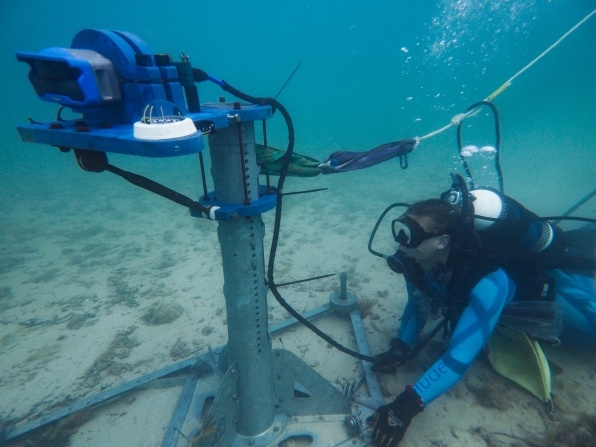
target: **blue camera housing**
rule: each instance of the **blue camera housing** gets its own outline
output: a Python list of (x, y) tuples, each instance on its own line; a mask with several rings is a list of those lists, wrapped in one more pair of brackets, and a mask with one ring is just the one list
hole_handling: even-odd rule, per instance
[[(199, 112), (189, 112), (184, 91), (176, 65), (172, 63), (169, 55), (155, 55), (147, 44), (135, 35), (128, 32), (86, 29), (79, 32), (74, 38), (70, 48), (49, 48), (37, 53), (21, 52), (16, 55), (18, 60), (28, 63), (30, 67), (29, 78), (39, 98), (45, 101), (54, 102), (81, 114), (82, 118), (71, 120), (58, 120), (48, 123), (34, 123), (17, 126), (22, 141), (51, 145), (64, 149), (73, 148), (151, 157), (165, 157), (190, 154), (202, 151), (205, 146), (201, 129), (206, 127), (215, 130), (229, 126), (228, 114), (232, 113), (245, 122), (269, 118), (272, 114), (271, 106), (220, 104), (202, 107)], [(197, 131), (181, 137), (156, 139), (142, 139), (135, 136), (134, 125), (144, 117), (144, 111), (152, 104), (170, 102), (172, 107), (194, 123)]]

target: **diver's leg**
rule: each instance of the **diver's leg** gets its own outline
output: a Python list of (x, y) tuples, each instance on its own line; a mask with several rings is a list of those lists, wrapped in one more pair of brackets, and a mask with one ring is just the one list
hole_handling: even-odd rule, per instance
[(562, 306), (564, 310), (564, 328), (561, 337), (562, 342), (567, 343), (596, 344), (596, 290), (593, 278), (586, 275), (575, 274), (557, 270), (555, 273), (557, 288), (557, 300)]

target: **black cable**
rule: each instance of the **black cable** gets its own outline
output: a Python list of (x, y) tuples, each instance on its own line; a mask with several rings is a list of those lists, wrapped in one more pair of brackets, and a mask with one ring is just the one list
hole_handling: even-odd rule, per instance
[[(596, 223), (596, 219), (584, 217), (578, 217), (568, 216), (569, 212), (578, 208), (579, 206), (575, 206), (562, 216), (553, 216), (525, 218), (518, 218), (512, 221), (510, 218), (488, 217), (474, 214), (469, 217), (496, 222), (511, 223), (522, 221), (555, 221), (555, 224), (563, 220), (580, 221), (585, 222)], [(378, 252), (372, 248), (372, 244), (381, 223), (389, 211), (394, 208), (400, 206), (408, 208), (412, 205), (406, 203), (398, 202), (387, 207), (380, 215), (370, 235), (368, 245), (368, 249), (371, 254), (384, 258), (389, 256), (379, 252)], [(596, 190), (583, 199), (579, 204), (580, 206), (592, 197), (596, 194)]]
[(282, 287), (295, 284), (321, 279), (333, 276), (335, 276), (335, 274), (324, 274), (326, 275), (322, 275), (314, 277), (298, 280), (291, 281), (286, 283), (276, 284), (277, 287)]
[(477, 218), (481, 220), (486, 220), (496, 222), (511, 223), (511, 224), (522, 221), (551, 221), (555, 220), (558, 222), (562, 220), (578, 221), (585, 222), (596, 223), (596, 219), (592, 218), (582, 217), (576, 217), (563, 215), (561, 216), (553, 216), (539, 217), (541, 216), (526, 218), (517, 218), (513, 219), (507, 218), (495, 218), (484, 216), (474, 214), (472, 217)]
[(186, 207), (190, 209), (204, 213), (208, 215), (209, 209), (203, 206), (198, 202), (154, 181), (140, 175), (127, 171), (121, 169), (109, 164), (107, 164), (104, 169), (121, 177), (131, 183)]
[[(505, 194), (503, 177), (500, 162), (500, 149), (501, 143), (500, 120), (498, 110), (495, 105), (491, 102), (484, 100), (473, 104), (467, 108), (465, 112), (466, 114), (470, 111), (481, 106), (486, 106), (490, 108), (493, 114), (495, 133), (495, 147), (496, 151), (495, 156), (495, 170), (497, 174), (498, 181), (501, 194)], [(462, 125), (464, 120), (462, 119), (457, 127), (457, 142), (460, 159), (470, 183), (469, 185), (470, 189), (474, 189), (474, 184), (471, 172), (465, 158), (462, 154), (463, 145), (462, 142)]]
[(278, 291), (274, 278), (274, 271), (275, 259), (281, 224), (283, 190), (283, 186), (290, 162), (294, 145), (294, 130), (291, 118), (284, 106), (280, 104), (277, 100), (273, 100), (277, 108), (284, 118), (288, 127), (289, 137), (288, 147), (281, 170), (277, 190), (277, 203), (273, 233), (270, 252), (267, 275), (270, 289), (275, 297), (282, 307), (288, 311), (291, 315), (328, 343), (337, 349), (351, 356), (370, 362), (376, 362), (375, 358), (370, 357), (349, 349), (334, 340), (303, 317), (286, 302)]
[(309, 190), (298, 191), (286, 193), (282, 194), (285, 196), (296, 195), (301, 194), (305, 194), (310, 193), (323, 191), (329, 189), (325, 187), (326, 188), (317, 188)]
[(391, 205), (386, 208), (380, 216), (377, 221), (369, 238), (368, 248), (369, 252), (375, 255), (383, 258), (387, 258), (387, 255), (385, 255), (372, 249), (372, 243), (376, 234), (377, 230), (387, 213), (392, 209), (399, 206), (408, 208), (412, 205), (405, 203), (399, 202)]
[(280, 89), (276, 96), (275, 95), (274, 99), (277, 99), (287, 85), (290, 81), (299, 68), (302, 63), (302, 59), (297, 65), (286, 81)]
[(288, 144), (281, 168), (276, 191), (277, 199), (277, 204), (275, 214), (273, 231), (267, 273), (268, 284), (272, 293), (280, 305), (302, 324), (335, 348), (353, 357), (370, 362), (375, 362), (376, 358), (370, 357), (349, 349), (337, 342), (306, 319), (288, 304), (278, 291), (274, 278), (274, 271), (276, 252), (279, 239), (283, 206), (283, 188), (287, 174), (294, 148), (295, 140), (295, 132), (292, 120), (286, 108), (274, 98), (257, 98), (244, 93), (235, 88), (223, 81), (222, 89), (241, 99), (253, 104), (265, 105), (269, 105), (275, 110), (279, 110), (285, 121), (288, 131)]
[(203, 157), (202, 152), (199, 152), (199, 157), (200, 167), (201, 177), (203, 192), (203, 197), (204, 199), (208, 199), (208, 195), (205, 172), (204, 161)]
[(444, 317), (433, 329), (430, 333), (425, 339), (415, 346), (412, 350), (406, 357), (403, 363), (405, 363), (413, 358), (420, 353), (437, 334), (442, 328), (446, 328), (448, 324), (448, 318)]
[[(570, 208), (564, 213), (563, 213), (562, 217), (566, 217), (565, 218), (574, 212), (590, 200), (595, 196), (596, 196), (596, 189), (594, 189), (574, 205)], [(562, 219), (562, 218), (553, 222), (556, 226)]]

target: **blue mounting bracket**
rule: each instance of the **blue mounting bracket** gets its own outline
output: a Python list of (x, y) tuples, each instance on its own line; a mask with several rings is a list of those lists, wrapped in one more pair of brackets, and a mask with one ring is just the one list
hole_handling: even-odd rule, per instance
[(202, 151), (205, 147), (201, 132), (192, 136), (156, 141), (142, 140), (136, 139), (133, 134), (133, 126), (128, 124), (91, 123), (79, 120), (22, 125), (16, 127), (23, 142), (45, 144), (61, 148), (71, 148), (91, 150), (149, 157), (167, 157), (192, 154)]
[[(227, 221), (243, 217), (259, 215), (264, 213), (276, 207), (277, 199), (276, 188), (271, 187), (269, 193), (266, 186), (259, 186), (259, 199), (251, 201), (249, 205), (239, 204), (234, 204), (222, 203), (217, 201), (214, 192), (208, 193), (208, 198), (202, 197), (198, 200), (200, 204), (207, 207), (212, 207), (211, 210), (215, 209), (213, 219)], [(200, 212), (190, 210), (193, 217), (203, 217)]]

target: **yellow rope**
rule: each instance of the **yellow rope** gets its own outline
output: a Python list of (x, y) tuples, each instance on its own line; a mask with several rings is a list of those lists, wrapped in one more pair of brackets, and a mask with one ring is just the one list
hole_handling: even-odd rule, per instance
[[(596, 13), (596, 9), (595, 9), (564, 34), (555, 42), (528, 64), (525, 66), (493, 92), (484, 101), (491, 101), (509, 87), (513, 81), (533, 65), (545, 56), (560, 43)], [(477, 113), (477, 111), (472, 110), (464, 114), (459, 114), (453, 117), (450, 123), (441, 128), (421, 137), (417, 137), (417, 141), (421, 141), (430, 138), (447, 130), (453, 126), (457, 126), (465, 118)]]

